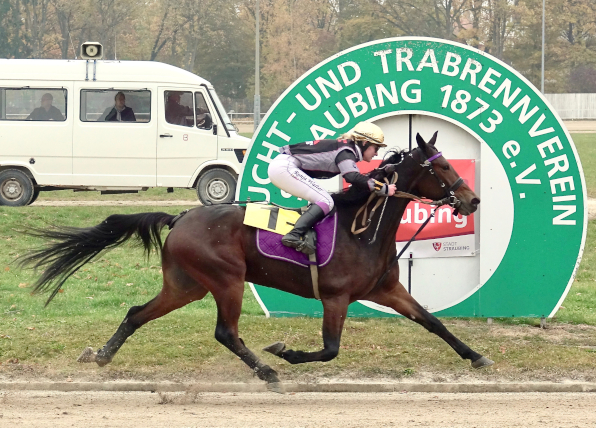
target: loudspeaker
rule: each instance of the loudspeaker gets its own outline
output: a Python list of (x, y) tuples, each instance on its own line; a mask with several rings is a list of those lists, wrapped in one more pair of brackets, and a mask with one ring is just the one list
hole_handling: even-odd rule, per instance
[(103, 48), (101, 44), (97, 42), (86, 42), (81, 45), (80, 55), (81, 59), (94, 60), (103, 58)]

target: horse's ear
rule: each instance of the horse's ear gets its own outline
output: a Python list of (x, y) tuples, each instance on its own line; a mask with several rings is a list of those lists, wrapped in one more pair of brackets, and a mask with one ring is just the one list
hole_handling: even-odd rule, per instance
[(420, 135), (421, 134), (417, 133), (416, 138), (417, 143), (420, 149), (424, 151), (425, 153), (426, 147), (426, 143)]
[(429, 141), (430, 142), (426, 143), (434, 146), (435, 145), (438, 132), (439, 131), (436, 131), (433, 136)]

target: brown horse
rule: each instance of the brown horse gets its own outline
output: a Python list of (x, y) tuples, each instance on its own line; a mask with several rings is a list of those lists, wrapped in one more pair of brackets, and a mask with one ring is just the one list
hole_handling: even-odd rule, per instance
[[(60, 228), (47, 231), (39, 230), (29, 233), (54, 241), (46, 247), (30, 253), (20, 263), (46, 269), (34, 287), (36, 292), (53, 289), (48, 304), (71, 275), (103, 251), (120, 245), (135, 234), (149, 251), (154, 247), (162, 251), (163, 288), (156, 297), (144, 305), (132, 307), (111, 339), (96, 354), (91, 350), (82, 356), (84, 361), (94, 361), (101, 366), (108, 364), (128, 337), (143, 325), (191, 302), (202, 299), (210, 292), (214, 297), (218, 311), (215, 338), (245, 362), (273, 391), (284, 391), (276, 372), (257, 358), (246, 346), (237, 333), (245, 280), (308, 298), (314, 298), (310, 274), (306, 268), (262, 256), (257, 249), (255, 242), (256, 229), (243, 225), (245, 208), (233, 205), (217, 205), (193, 209), (175, 223), (163, 246), (160, 237), (161, 228), (171, 225), (175, 216), (164, 213), (146, 213), (130, 215), (112, 215), (100, 224), (89, 228)], [(441, 337), (464, 359), (469, 359), (475, 368), (491, 365), (492, 361), (475, 352), (449, 332), (439, 320), (424, 309), (405, 289), (399, 281), (399, 265), (393, 262), (396, 255), (395, 236), (405, 209), (410, 199), (388, 198), (384, 216), (379, 220), (380, 212), (375, 213), (373, 224), (378, 224), (377, 237), (371, 244), (375, 226), (359, 235), (353, 235), (349, 229), (359, 207), (367, 200), (369, 193), (353, 187), (344, 193), (333, 195), (338, 212), (338, 226), (336, 250), (331, 262), (319, 270), (319, 291), (324, 310), (322, 333), (323, 349), (317, 352), (291, 351), (279, 343), (265, 349), (293, 364), (331, 360), (338, 355), (342, 330), (349, 304), (357, 300), (368, 300), (391, 308)], [(436, 200), (442, 199), (465, 215), (473, 214), (480, 202), (478, 197), (461, 179), (449, 163), (435, 148), (436, 135), (427, 143), (417, 134), (418, 147), (412, 150), (393, 153), (370, 175), (379, 181), (396, 171), (398, 190)]]

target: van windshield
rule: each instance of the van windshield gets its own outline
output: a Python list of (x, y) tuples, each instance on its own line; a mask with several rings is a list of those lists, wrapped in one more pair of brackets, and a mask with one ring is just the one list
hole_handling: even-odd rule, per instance
[(226, 128), (230, 131), (236, 131), (235, 127), (234, 126), (228, 116), (223, 105), (220, 100), (215, 91), (211, 88), (209, 88), (209, 91), (214, 101), (223, 121)]

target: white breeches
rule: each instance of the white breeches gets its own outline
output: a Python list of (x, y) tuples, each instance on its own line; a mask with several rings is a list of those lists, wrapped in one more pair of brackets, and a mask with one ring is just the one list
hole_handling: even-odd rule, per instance
[(334, 206), (333, 198), (310, 177), (300, 169), (300, 161), (292, 156), (285, 154), (280, 154), (269, 164), (268, 171), (269, 178), (274, 185), (286, 192), (320, 206), (327, 215)]

